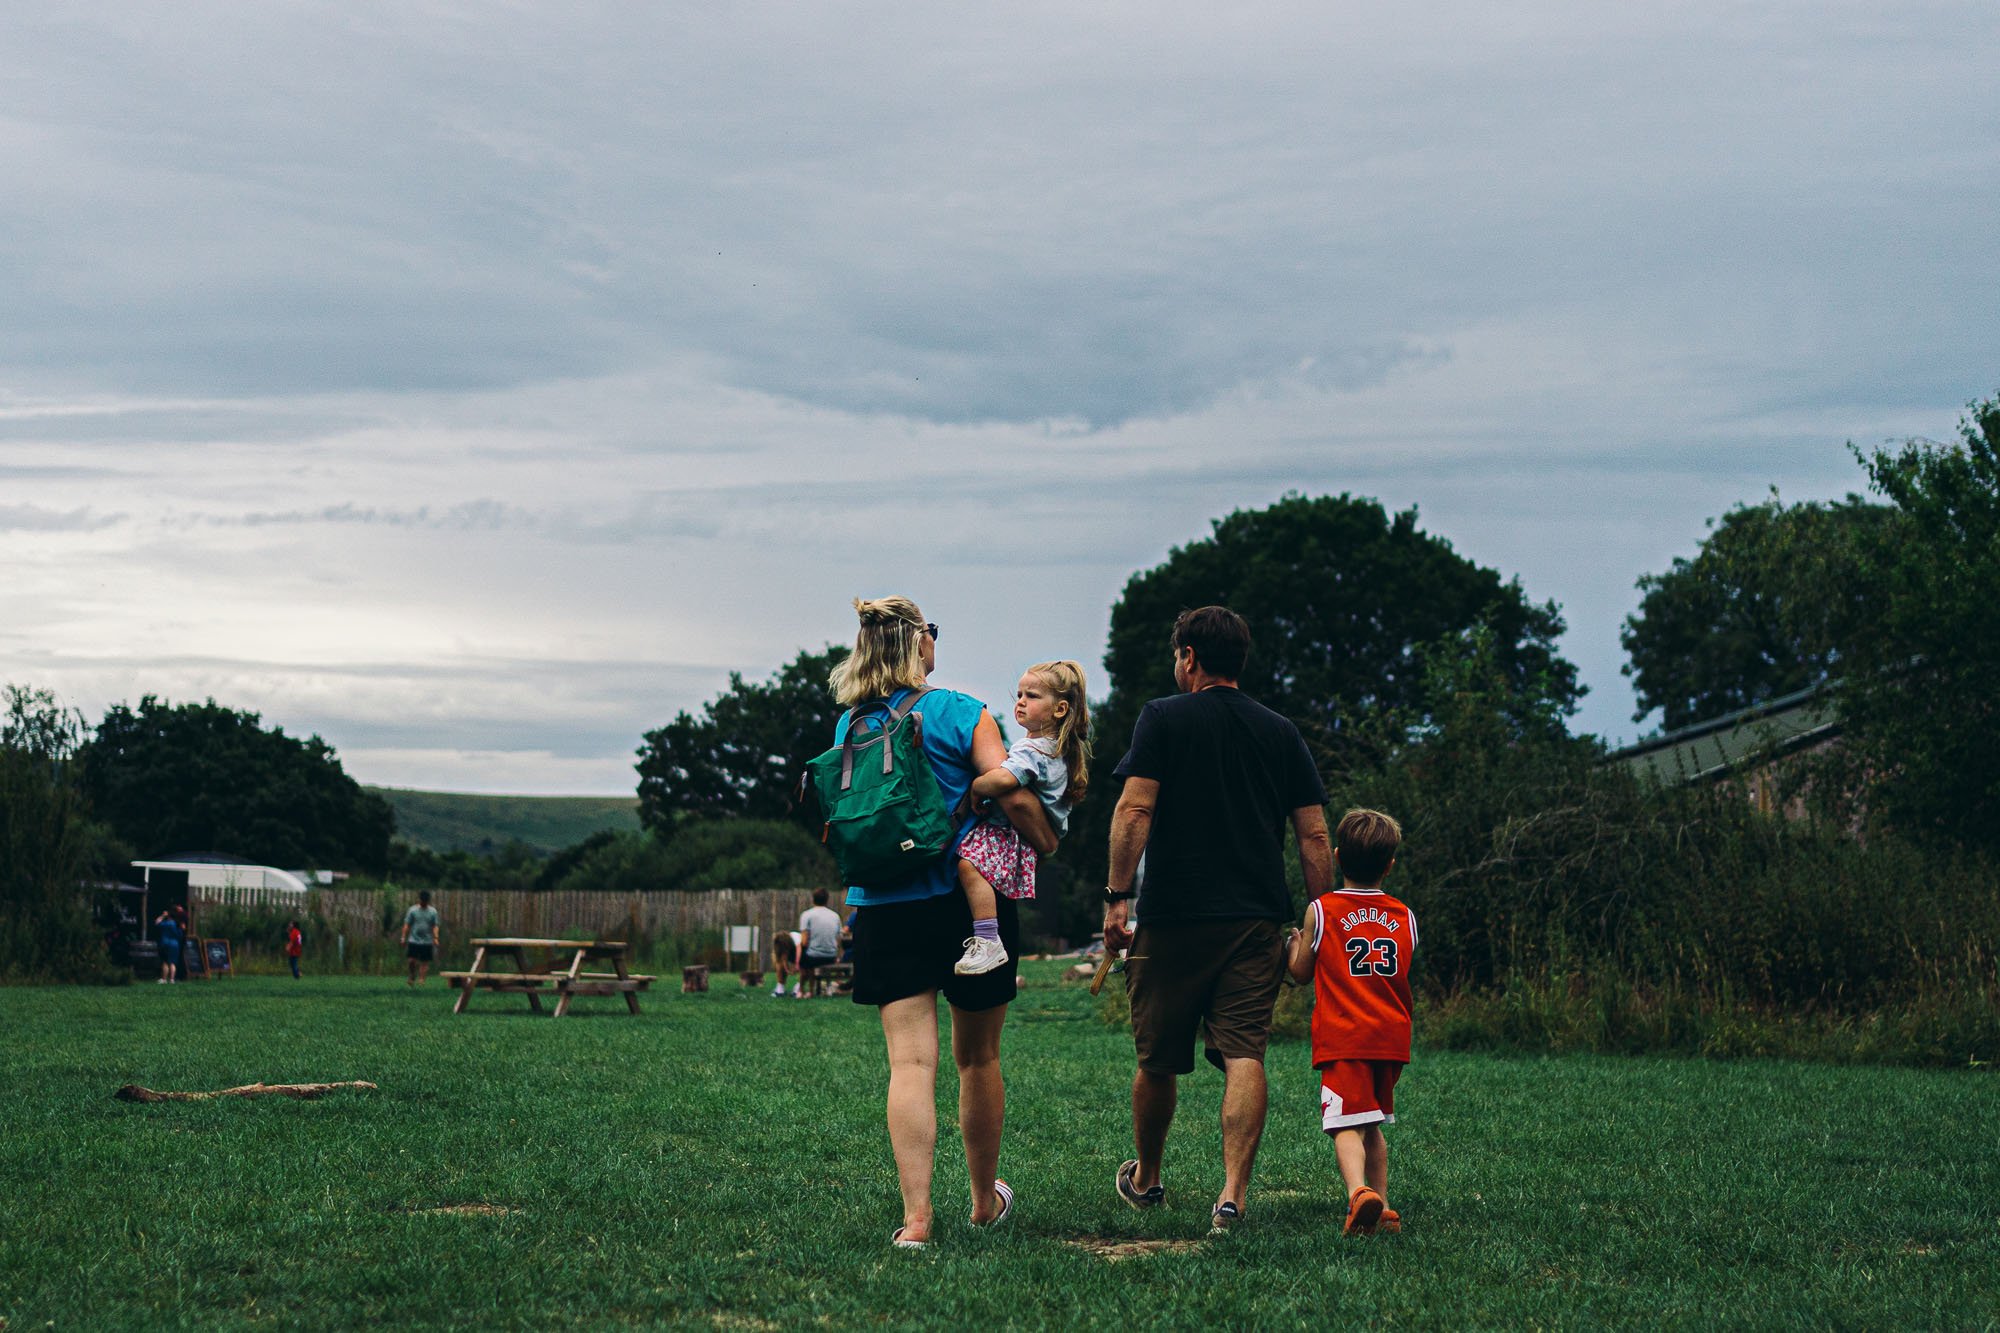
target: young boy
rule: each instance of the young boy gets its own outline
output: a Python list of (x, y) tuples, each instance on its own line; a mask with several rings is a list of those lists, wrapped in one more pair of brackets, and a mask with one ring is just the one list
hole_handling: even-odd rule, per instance
[(1411, 1051), (1410, 959), (1417, 942), (1416, 924), (1407, 906), (1380, 890), (1401, 841), (1398, 821), (1376, 810), (1350, 809), (1335, 830), (1335, 854), (1343, 885), (1309, 904), (1301, 930), (1292, 932), (1287, 966), (1294, 981), (1317, 978), (1311, 1031), (1314, 1065), (1322, 1071), (1322, 1126), (1331, 1137), (1349, 1201), (1343, 1235), (1400, 1231), (1400, 1215), (1386, 1205), (1387, 1149), (1381, 1126), (1394, 1122), (1393, 1089)]

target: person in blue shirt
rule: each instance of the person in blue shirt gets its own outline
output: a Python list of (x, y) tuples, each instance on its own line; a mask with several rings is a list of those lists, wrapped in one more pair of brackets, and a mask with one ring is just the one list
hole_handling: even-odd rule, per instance
[[(971, 1184), (973, 1225), (994, 1224), (1010, 1213), (1014, 1192), (996, 1176), (1005, 1101), (998, 1052), (1007, 1005), (1017, 992), (1018, 916), (1013, 900), (1001, 900), (998, 920), (1011, 961), (979, 976), (953, 972), (973, 923), (966, 900), (958, 890), (955, 840), (945, 853), (909, 881), (890, 886), (850, 886), (845, 901), (856, 910), (853, 927), (854, 1001), (880, 1012), (890, 1067), (887, 1120), (903, 1204), (903, 1221), (890, 1240), (902, 1249), (929, 1246), (933, 1224), (931, 1181), (936, 1135), (935, 1082), (940, 1043), (937, 997), (942, 992), (952, 1014), (951, 1046), (960, 1084), (959, 1118)], [(938, 630), (907, 597), (854, 601), (859, 623), (854, 649), (834, 670), (829, 681), (836, 699), (850, 708), (836, 728), (835, 743), (842, 741), (856, 706), (896, 707), (914, 690), (925, 690), (935, 665)], [(924, 695), (914, 713), (922, 716), (922, 745), (947, 808), (959, 809), (976, 775), (1001, 765), (1008, 752), (996, 722), (978, 699), (939, 688)], [(1023, 836), (1043, 856), (1055, 851), (1056, 839), (1040, 801), (1031, 790), (1019, 789), (996, 802)]]
[(182, 909), (175, 905), (164, 909), (154, 921), (158, 932), (161, 967), (160, 984), (174, 983), (177, 978), (177, 969), (182, 955), (184, 934), (182, 919)]

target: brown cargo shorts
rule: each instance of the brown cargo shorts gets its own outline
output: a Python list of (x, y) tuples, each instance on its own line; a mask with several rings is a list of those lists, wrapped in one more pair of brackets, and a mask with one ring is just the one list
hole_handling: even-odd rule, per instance
[(1222, 919), (1158, 925), (1139, 923), (1126, 973), (1138, 1067), (1150, 1073), (1180, 1075), (1194, 1070), (1193, 1045), (1198, 1033), (1209, 1061), (1220, 1069), (1226, 1059), (1263, 1060), (1284, 965), (1281, 923), (1263, 919)]

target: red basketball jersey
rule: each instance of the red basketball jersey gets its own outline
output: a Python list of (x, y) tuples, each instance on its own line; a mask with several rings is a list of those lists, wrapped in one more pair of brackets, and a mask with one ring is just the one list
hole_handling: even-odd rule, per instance
[(1342, 888), (1322, 895), (1312, 906), (1316, 999), (1312, 1022), (1313, 1059), (1316, 1068), (1340, 1060), (1380, 1060), (1406, 1062), (1410, 1060), (1412, 1000), (1409, 981), (1411, 958), (1418, 940), (1415, 920), (1405, 904), (1377, 889)]

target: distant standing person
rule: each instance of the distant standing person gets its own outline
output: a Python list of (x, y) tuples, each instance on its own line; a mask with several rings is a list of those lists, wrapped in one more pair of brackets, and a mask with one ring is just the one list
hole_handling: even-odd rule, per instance
[[(1281, 931), (1293, 914), (1282, 843), (1284, 825), (1292, 824), (1309, 898), (1317, 899), (1331, 888), (1332, 859), (1321, 778), (1295, 724), (1244, 695), (1237, 686), (1252, 642), (1247, 622), (1223, 606), (1182, 612), (1172, 630), (1173, 673), (1180, 694), (1146, 703), (1135, 726), (1130, 750), (1113, 772), (1125, 782), (1113, 816), (1104, 928), (1106, 950), (1132, 946), (1126, 972), (1137, 1065), (1132, 1094), (1135, 1159), (1121, 1163), (1114, 1178), (1117, 1192), (1132, 1208), (1147, 1209), (1163, 1203), (1162, 1162), (1181, 1075), (1192, 1072), (1196, 1037), (1225, 1078), (1221, 1117), (1225, 1180), (1212, 1211), (1213, 1231), (1221, 1232), (1243, 1217), (1251, 1172), (1266, 1118), (1268, 1092), (1263, 1060), (1286, 958)], [(1146, 860), (1134, 930), (1128, 926), (1140, 853)]]
[(407, 909), (402, 928), (401, 937), (406, 949), (407, 984), (412, 986), (424, 984), (441, 935), (439, 912), (431, 906), (431, 892), (425, 890), (419, 892), (419, 903)]
[(297, 920), (293, 918), (287, 925), (284, 949), (293, 978), (300, 979), (300, 963), (303, 939), (302, 931)]
[(830, 896), (826, 888), (816, 888), (812, 894), (813, 906), (805, 911), (800, 918), (798, 933), (801, 949), (798, 965), (802, 984), (793, 992), (798, 999), (816, 993), (819, 985), (818, 970), (836, 964), (840, 947), (839, 938), (842, 926), (840, 918), (827, 904)]
[(174, 906), (168, 906), (156, 917), (154, 923), (158, 933), (161, 968), (160, 984), (168, 984), (175, 982), (177, 978), (177, 969), (182, 953), (183, 930)]

